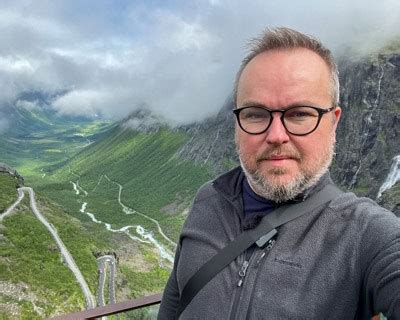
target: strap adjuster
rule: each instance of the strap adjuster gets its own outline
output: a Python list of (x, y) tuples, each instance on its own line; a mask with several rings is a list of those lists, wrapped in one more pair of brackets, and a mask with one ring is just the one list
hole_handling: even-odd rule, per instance
[(273, 229), (266, 234), (259, 238), (255, 243), (256, 243), (258, 247), (263, 248), (268, 242), (271, 239), (278, 233), (276, 229)]

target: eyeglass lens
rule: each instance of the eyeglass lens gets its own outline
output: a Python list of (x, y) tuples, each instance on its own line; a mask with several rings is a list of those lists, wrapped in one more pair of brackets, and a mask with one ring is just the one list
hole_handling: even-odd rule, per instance
[[(306, 134), (314, 130), (318, 124), (320, 115), (317, 110), (310, 107), (304, 107), (295, 107), (288, 109), (283, 112), (283, 122), (286, 129), (289, 133), (296, 134)], [(250, 107), (242, 109), (239, 115), (239, 121), (244, 130), (250, 133), (260, 133), (266, 130), (269, 126), (271, 122), (272, 112), (262, 107)]]

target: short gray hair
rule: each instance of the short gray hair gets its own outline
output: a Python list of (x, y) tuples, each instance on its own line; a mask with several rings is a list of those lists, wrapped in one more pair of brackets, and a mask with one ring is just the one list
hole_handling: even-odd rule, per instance
[(265, 29), (259, 37), (250, 40), (249, 47), (249, 53), (243, 60), (236, 77), (233, 95), (235, 104), (236, 106), (239, 79), (244, 69), (251, 60), (258, 55), (264, 52), (274, 50), (287, 50), (301, 48), (309, 49), (320, 56), (325, 62), (329, 68), (331, 79), (331, 89), (332, 105), (337, 106), (339, 102), (339, 84), (338, 69), (330, 50), (323, 45), (319, 40), (313, 37), (292, 29), (284, 27), (277, 27), (279, 28), (268, 29), (270, 28)]

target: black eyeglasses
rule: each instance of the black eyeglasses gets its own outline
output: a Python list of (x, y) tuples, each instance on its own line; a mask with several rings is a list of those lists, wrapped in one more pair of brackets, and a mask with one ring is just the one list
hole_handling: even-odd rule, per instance
[(309, 134), (316, 130), (320, 122), (323, 115), (337, 108), (333, 107), (326, 109), (308, 106), (296, 106), (281, 110), (271, 110), (261, 106), (247, 106), (249, 107), (244, 107), (233, 110), (241, 129), (247, 133), (255, 135), (264, 133), (268, 130), (273, 120), (272, 114), (277, 112), (281, 113), (281, 121), (287, 132), (293, 135), (302, 136)]

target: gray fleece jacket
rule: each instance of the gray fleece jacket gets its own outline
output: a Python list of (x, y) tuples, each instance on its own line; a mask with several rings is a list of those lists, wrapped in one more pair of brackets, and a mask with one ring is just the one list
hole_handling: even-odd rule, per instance
[[(344, 193), (332, 201), (280, 227), (274, 244), (263, 249), (257, 247), (241, 255), (207, 284), (195, 297), (182, 314), (180, 319), (368, 319), (381, 311), (390, 319), (400, 319), (400, 219), (371, 200), (357, 197), (351, 193)], [(165, 289), (158, 319), (174, 319), (180, 293), (191, 276), (208, 260), (240, 234), (243, 220), (242, 183), (244, 176), (239, 167), (200, 188), (194, 201), (192, 209), (183, 227), (172, 273)], [(303, 199), (332, 181), (327, 173), (307, 194), (302, 195)], [(244, 266), (245, 260), (250, 261), (243, 277), (239, 277), (239, 272)]]

